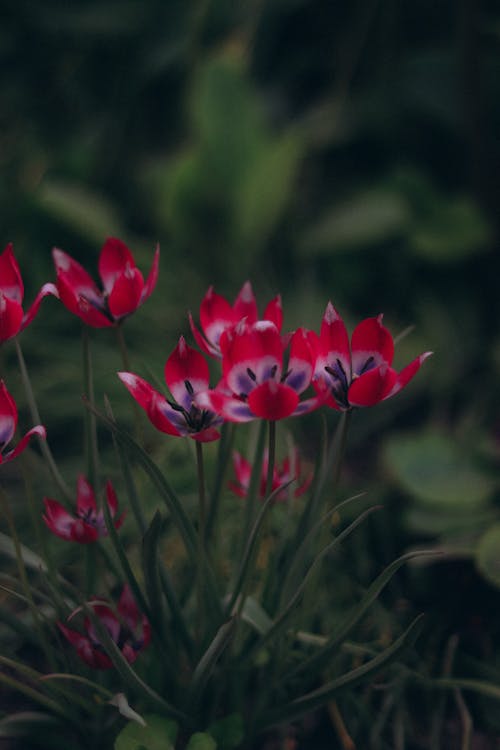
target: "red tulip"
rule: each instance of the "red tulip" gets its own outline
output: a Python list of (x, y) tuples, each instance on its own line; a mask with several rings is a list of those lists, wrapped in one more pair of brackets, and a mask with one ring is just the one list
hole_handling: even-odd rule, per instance
[(62, 250), (53, 249), (53, 257), (57, 274), (57, 288), (61, 300), (68, 309), (79, 317), (87, 324), (93, 327), (107, 327), (116, 325), (127, 316), (131, 314), (150, 296), (157, 282), (159, 262), (159, 247), (155, 252), (152, 268), (146, 281), (138, 268), (130, 251), (120, 239), (108, 238), (105, 242), (99, 257), (98, 268), (103, 288), (102, 292), (81, 265)]
[(14, 255), (12, 244), (8, 244), (4, 251), (0, 255), (0, 343), (14, 337), (30, 323), (38, 312), (42, 298), (50, 294), (58, 296), (57, 288), (51, 283), (47, 283), (42, 287), (28, 311), (24, 313), (23, 309), (24, 287), (18, 263)]
[[(139, 654), (150, 643), (150, 627), (146, 616), (141, 616), (128, 586), (124, 585), (116, 611), (105, 602), (98, 600), (94, 600), (88, 603), (124, 656), (128, 663), (133, 663)], [(89, 618), (85, 616), (83, 624), (83, 633), (69, 628), (58, 621), (58, 627), (65, 637), (76, 650), (80, 658), (92, 668), (101, 669), (108, 669), (112, 667), (112, 662), (103, 647), (96, 629)], [(68, 623), (81, 612), (81, 608), (77, 608), (68, 618)]]
[(174, 436), (187, 436), (201, 442), (213, 441), (221, 436), (216, 428), (222, 423), (223, 419), (199, 403), (199, 393), (209, 388), (209, 367), (202, 354), (187, 345), (183, 337), (179, 337), (179, 343), (167, 360), (164, 372), (165, 380), (173, 399), (165, 397), (146, 381), (137, 375), (127, 372), (119, 372), (118, 376), (138, 403), (146, 412), (149, 419), (158, 430)]
[(344, 323), (331, 303), (329, 303), (324, 314), (320, 335), (317, 341), (317, 354), (313, 382), (318, 392), (328, 394), (327, 405), (340, 410), (348, 410), (354, 407), (362, 407), (371, 406), (396, 394), (413, 378), (423, 362), (432, 352), (423, 353), (409, 364), (399, 373), (392, 368), (394, 352), (394, 342), (389, 330), (382, 325), (382, 315), (364, 320), (354, 329), (350, 344), (347, 331)]
[(0, 383), (0, 464), (9, 461), (13, 459), (25, 450), (30, 439), (35, 435), (45, 439), (46, 431), (44, 426), (38, 425), (29, 430), (21, 439), (15, 448), (5, 453), (5, 449), (14, 436), (16, 430), (18, 419), (18, 413), (16, 404), (13, 398), (7, 389), (3, 380)]
[[(202, 332), (197, 329), (190, 313), (189, 319), (192, 332), (197, 344), (206, 354), (217, 358), (221, 358), (220, 339), (222, 332), (244, 320), (250, 324), (257, 322), (258, 318), (257, 303), (250, 282), (248, 281), (243, 285), (232, 306), (224, 297), (215, 293), (212, 285), (208, 290), (200, 305), (200, 321)], [(278, 295), (268, 303), (263, 315), (263, 319), (272, 321), (280, 332), (283, 318), (280, 296)]]
[[(273, 473), (271, 492), (273, 492), (283, 485), (288, 485), (291, 481), (296, 480), (300, 482), (293, 490), (294, 497), (299, 497), (307, 491), (312, 481), (312, 472), (300, 481), (301, 475), (301, 464), (298, 450), (294, 449), (292, 456), (287, 456), (281, 464), (276, 464)], [(233, 466), (236, 479), (229, 482), (229, 489), (240, 497), (246, 497), (248, 494), (253, 467), (239, 452), (233, 451)], [(266, 451), (263, 458), (261, 475), (259, 487), (259, 497), (262, 501), (266, 496), (267, 477), (269, 462), (268, 451)], [(289, 491), (285, 488), (275, 496), (277, 500), (286, 500)]]
[[(76, 513), (72, 515), (58, 502), (49, 498), (44, 498), (45, 512), (43, 518), (49, 529), (60, 538), (82, 544), (90, 543), (107, 534), (103, 511), (97, 509), (95, 496), (93, 488), (84, 476), (79, 476), (77, 484), (77, 494)], [(116, 529), (120, 528), (124, 519), (124, 513), (115, 519), (118, 505), (115, 491), (109, 480), (106, 485), (106, 501)]]
[(258, 321), (252, 324), (241, 321), (237, 326), (225, 330), (220, 339), (222, 357), (223, 379), (216, 389), (200, 394), (199, 399), (200, 404), (218, 413), (230, 422), (245, 422), (258, 417), (273, 421), (310, 412), (322, 403), (322, 397), (318, 396), (301, 401), (299, 397), (309, 386), (313, 374), (314, 356), (313, 342), (308, 331), (301, 328), (294, 332), (290, 340), (290, 354), (286, 370), (283, 364), (286, 346), (276, 325), (270, 321)]

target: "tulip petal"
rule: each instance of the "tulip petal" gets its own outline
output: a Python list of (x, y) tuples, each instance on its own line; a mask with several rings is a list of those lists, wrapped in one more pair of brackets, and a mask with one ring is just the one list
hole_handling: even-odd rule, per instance
[(42, 299), (46, 296), (51, 295), (59, 298), (60, 296), (57, 287), (52, 283), (48, 283), (43, 285), (36, 297), (31, 306), (27, 311), (22, 321), (21, 330), (23, 330), (29, 325), (36, 315), (39, 309)]
[(224, 330), (236, 324), (240, 320), (227, 300), (219, 294), (215, 293), (212, 285), (208, 290), (200, 305), (200, 324), (205, 336), (212, 346), (218, 348), (220, 336)]
[(181, 336), (177, 346), (167, 360), (164, 370), (165, 380), (175, 400), (186, 409), (189, 410), (194, 396), (199, 392), (207, 389), (209, 384), (209, 367), (202, 354), (186, 344), (185, 339)]
[(387, 397), (396, 380), (397, 374), (393, 369), (384, 365), (370, 370), (354, 380), (351, 385), (348, 392), (348, 400), (350, 405), (362, 407), (372, 406), (379, 402)]
[(307, 332), (304, 328), (299, 328), (292, 336), (290, 347), (290, 357), (288, 367), (288, 374), (286, 377), (286, 384), (294, 389), (297, 393), (301, 393), (307, 388), (311, 381), (315, 359), (315, 341), (313, 332)]
[(44, 439), (46, 438), (46, 432), (45, 427), (41, 425), (37, 425), (28, 431), (21, 439), (15, 448), (9, 452), (3, 455), (3, 462), (12, 460), (22, 453), (26, 448), (29, 442), (34, 435)]
[(250, 409), (245, 401), (223, 393), (219, 390), (215, 389), (200, 393), (197, 398), (197, 403), (204, 408), (222, 416), (225, 420), (233, 422), (247, 422), (254, 419), (255, 415)]
[(352, 359), (352, 375), (361, 375), (367, 371), (383, 365), (391, 366), (394, 355), (394, 343), (390, 332), (382, 324), (382, 315), (375, 318), (369, 318), (360, 322), (353, 332), (351, 341)]
[(138, 268), (127, 266), (125, 270), (120, 274), (116, 276), (114, 283), (109, 293), (107, 302), (109, 310), (114, 319), (118, 320), (134, 312), (140, 304), (144, 283), (142, 274)]
[(405, 387), (418, 371), (423, 363), (434, 352), (425, 352), (418, 357), (405, 367), (401, 372), (397, 374), (396, 380), (389, 393), (383, 398), (388, 398), (393, 396)]
[(295, 390), (288, 386), (277, 382), (273, 380), (268, 380), (263, 383), (252, 390), (248, 398), (248, 403), (249, 407), (254, 414), (261, 418), (274, 421), (288, 417), (293, 413), (299, 402), (299, 398)]
[(235, 323), (245, 318), (247, 323), (251, 324), (257, 321), (258, 317), (258, 313), (257, 304), (250, 281), (246, 281), (239, 292), (233, 305), (233, 310), (235, 317)]
[(18, 303), (22, 304), (24, 293), (24, 288), (19, 266), (13, 252), (13, 246), (10, 242), (0, 256), (0, 279), (1, 289), (5, 296)]
[(105, 291), (110, 295), (117, 279), (125, 273), (136, 268), (136, 264), (132, 254), (124, 242), (117, 238), (107, 238), (101, 250), (98, 263), (98, 269)]
[(23, 310), (21, 304), (17, 301), (10, 298), (4, 293), (3, 289), (0, 289), (0, 343), (5, 341), (17, 335), (21, 329), (23, 318)]
[(84, 516), (89, 513), (95, 514), (97, 509), (94, 489), (84, 475), (79, 475), (77, 481), (77, 502), (76, 507), (78, 515)]
[(325, 376), (325, 367), (336, 370), (338, 367), (339, 373), (343, 380), (350, 378), (351, 368), (351, 363), (349, 341), (347, 330), (343, 321), (333, 306), (329, 301), (322, 322), (318, 345), (318, 355), (314, 373), (319, 376)]
[(268, 320), (274, 323), (277, 329), (281, 332), (282, 328), (283, 320), (283, 316), (281, 296), (277, 295), (274, 299), (269, 302), (265, 309), (263, 316), (263, 320)]
[(144, 285), (142, 293), (140, 302), (143, 303), (151, 294), (156, 286), (159, 274), (159, 266), (160, 250), (159, 245), (157, 245), (154, 256), (152, 265), (149, 273)]

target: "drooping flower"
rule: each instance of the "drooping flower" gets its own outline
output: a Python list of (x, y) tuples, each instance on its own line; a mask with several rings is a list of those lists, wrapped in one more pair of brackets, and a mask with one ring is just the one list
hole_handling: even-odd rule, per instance
[[(295, 447), (291, 456), (286, 456), (282, 463), (274, 465), (271, 492), (295, 480), (299, 483), (293, 490), (293, 497), (299, 497), (306, 492), (312, 481), (312, 472), (303, 477), (300, 456), (298, 451)], [(227, 483), (231, 491), (240, 497), (244, 497), (248, 495), (253, 467), (251, 463), (237, 451), (233, 451), (233, 467), (236, 479)], [(269, 455), (267, 450), (263, 457), (261, 475), (259, 485), (259, 497), (262, 501), (266, 496), (267, 477), (269, 462)], [(288, 486), (276, 494), (276, 500), (286, 500), (288, 496)]]
[(18, 419), (18, 410), (14, 399), (7, 389), (3, 380), (0, 383), (0, 464), (4, 463), (13, 459), (25, 450), (30, 439), (35, 435), (45, 439), (46, 435), (45, 427), (41, 425), (37, 425), (29, 430), (21, 439), (15, 448), (5, 452), (6, 448), (14, 436), (16, 430)]
[[(189, 319), (192, 332), (198, 346), (207, 354), (216, 358), (221, 358), (220, 338), (223, 331), (237, 324), (244, 319), (249, 325), (258, 321), (258, 308), (251, 284), (248, 280), (241, 289), (232, 305), (223, 297), (215, 292), (213, 286), (209, 288), (200, 305), (200, 323), (202, 331), (198, 330), (190, 312)], [(266, 306), (262, 319), (272, 321), (281, 332), (283, 316), (280, 295), (276, 295)]]
[(424, 361), (433, 352), (426, 352), (420, 355), (398, 373), (392, 366), (394, 354), (394, 341), (389, 331), (382, 323), (382, 315), (361, 321), (354, 330), (350, 342), (345, 324), (331, 303), (328, 303), (323, 319), (317, 346), (317, 357), (314, 374), (313, 383), (318, 392), (328, 393), (327, 404), (333, 408), (345, 411), (355, 407), (364, 407), (371, 406), (396, 394), (412, 379)]
[[(43, 519), (50, 530), (56, 535), (63, 539), (83, 544), (90, 543), (107, 534), (103, 511), (97, 509), (95, 494), (93, 488), (85, 477), (80, 475), (77, 482), (77, 498), (75, 515), (71, 515), (62, 504), (50, 498), (44, 498), (45, 512)], [(120, 528), (124, 519), (124, 513), (115, 519), (118, 506), (116, 494), (112, 484), (108, 481), (106, 485), (106, 501), (116, 529)]]
[(290, 340), (290, 354), (287, 366), (284, 370), (285, 344), (275, 324), (270, 321), (260, 321), (250, 324), (243, 320), (236, 326), (225, 330), (220, 338), (223, 378), (217, 388), (200, 394), (199, 400), (202, 405), (220, 414), (228, 421), (244, 422), (257, 418), (261, 418), (273, 421), (310, 412), (322, 403), (321, 395), (300, 401), (300, 396), (310, 384), (314, 365), (314, 346), (309, 332), (301, 328), (295, 331)]
[(157, 282), (159, 263), (159, 247), (156, 248), (152, 266), (146, 281), (136, 265), (131, 252), (121, 240), (114, 238), (108, 238), (103, 245), (98, 262), (98, 269), (104, 290), (99, 289), (91, 277), (79, 263), (60, 249), (53, 249), (53, 255), (57, 276), (57, 287), (61, 301), (73, 313), (82, 319), (86, 324), (97, 328), (114, 326), (136, 310), (151, 294)]
[[(140, 613), (128, 585), (125, 584), (115, 611), (108, 603), (100, 600), (93, 600), (88, 603), (127, 661), (133, 663), (150, 642), (150, 626), (146, 617)], [(74, 630), (59, 622), (58, 627), (65, 637), (76, 650), (80, 658), (89, 666), (96, 669), (110, 669), (113, 665), (101, 642), (97, 629), (87, 615), (83, 622), (82, 632)], [(69, 623), (83, 610), (80, 606), (67, 618)]]
[(199, 393), (209, 388), (209, 367), (203, 355), (186, 344), (185, 339), (181, 336), (177, 346), (168, 358), (164, 370), (165, 380), (173, 399), (168, 398), (159, 392), (145, 380), (139, 376), (129, 372), (119, 372), (118, 376), (138, 403), (146, 412), (149, 419), (158, 430), (174, 436), (187, 436), (201, 442), (209, 442), (219, 438), (220, 434), (216, 428), (224, 421), (221, 417), (199, 403)]
[(12, 338), (29, 325), (37, 313), (42, 299), (48, 295), (59, 296), (55, 284), (49, 283), (42, 286), (30, 308), (24, 313), (23, 308), (24, 286), (18, 263), (13, 252), (13, 247), (11, 242), (0, 255), (0, 343)]

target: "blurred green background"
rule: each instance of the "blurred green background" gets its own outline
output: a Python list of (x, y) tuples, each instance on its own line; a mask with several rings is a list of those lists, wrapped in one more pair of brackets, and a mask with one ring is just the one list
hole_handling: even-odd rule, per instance
[[(252, 0), (242, 3), (219, 0), (0, 1), (0, 226), (3, 245), (12, 240), (30, 303), (41, 284), (53, 278), (50, 248), (58, 245), (95, 273), (102, 240), (110, 234), (126, 240), (146, 273), (157, 241), (162, 245), (160, 280), (155, 294), (125, 326), (135, 356), (159, 373), (180, 332), (188, 335), (187, 310), (195, 314), (209, 284), (232, 300), (245, 280), (250, 278), (262, 306), (279, 291), (283, 297), (286, 328), (304, 325), (317, 330), (329, 298), (350, 323), (382, 311), (392, 332), (415, 328), (399, 342), (396, 363), (400, 367), (425, 349), (435, 352), (415, 381), (398, 398), (354, 416), (346, 484), (382, 500), (392, 513), (372, 524), (348, 573), (363, 580), (405, 548), (423, 544), (444, 550), (444, 560), (394, 594), (411, 609), (431, 611), (428, 671), (436, 670), (449, 637), (459, 632), (466, 675), (485, 678), (484, 662), (500, 676), (499, 634), (500, 526), (498, 491), (500, 428), (499, 236), (500, 232), (500, 9), (493, 0), (352, 0)], [(74, 390), (65, 384), (80, 381), (79, 326), (54, 300), (46, 300), (38, 317), (21, 339), (54, 447), (69, 460), (81, 441), (74, 419)], [(121, 361), (110, 349), (110, 331), (94, 337), (98, 390), (106, 390)], [(315, 450), (316, 424), (296, 424), (299, 441)], [(487, 708), (473, 716), (485, 733), (499, 729)]]

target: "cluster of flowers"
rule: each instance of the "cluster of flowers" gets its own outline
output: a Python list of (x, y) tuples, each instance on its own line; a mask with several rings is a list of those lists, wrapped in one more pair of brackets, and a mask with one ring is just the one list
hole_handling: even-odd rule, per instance
[[(355, 327), (350, 340), (344, 321), (329, 301), (318, 333), (301, 327), (291, 333), (284, 333), (281, 300), (277, 295), (260, 316), (250, 282), (245, 283), (232, 305), (210, 287), (200, 305), (199, 328), (189, 314), (190, 329), (201, 352), (187, 344), (183, 336), (165, 362), (164, 374), (169, 396), (164, 395), (139, 375), (128, 371), (117, 374), (156, 429), (173, 436), (186, 436), (201, 442), (217, 440), (222, 422), (247, 422), (257, 418), (274, 421), (309, 413), (323, 405), (341, 411), (374, 405), (397, 394), (411, 380), (430, 353), (423, 353), (398, 373), (393, 367), (394, 341), (381, 316), (365, 319)], [(87, 325), (98, 328), (118, 326), (150, 296), (158, 280), (159, 248), (155, 253), (152, 266), (146, 281), (126, 244), (112, 237), (103, 245), (98, 264), (102, 290), (80, 264), (60, 249), (52, 250), (57, 282), (44, 285), (25, 314), (22, 307), (24, 290), (21, 274), (11, 244), (0, 255), (0, 343), (14, 337), (33, 320), (45, 295), (54, 295)], [(98, 511), (93, 489), (83, 476), (79, 478), (75, 516), (70, 514), (60, 503), (46, 497), (44, 520), (51, 531), (64, 539), (89, 544), (106, 533), (102, 511)], [(129, 591), (125, 587), (115, 615), (104, 603), (94, 603), (94, 610), (130, 661), (149, 641), (149, 628), (139, 615)], [(25, 435), (13, 450), (4, 451), (14, 436), (17, 423), (17, 406), (2, 380), (0, 387), (0, 463), (13, 459), (24, 449), (33, 434), (45, 438), (45, 428), (38, 424)], [(87, 664), (102, 668), (110, 666), (91, 623), (85, 620), (85, 636), (60, 625), (61, 630)], [(233, 461), (237, 480), (230, 485), (235, 494), (246, 495), (252, 467), (236, 452)], [(299, 475), (298, 456), (274, 470), (273, 490)], [(110, 482), (106, 487), (107, 503), (117, 529), (124, 517), (117, 515), (117, 499)], [(220, 361), (221, 377), (216, 387), (210, 388), (207, 356)], [(299, 484), (296, 495), (307, 490), (308, 480)]]

